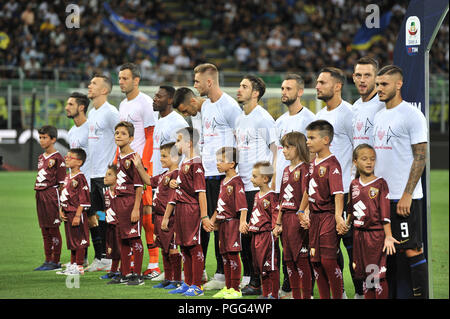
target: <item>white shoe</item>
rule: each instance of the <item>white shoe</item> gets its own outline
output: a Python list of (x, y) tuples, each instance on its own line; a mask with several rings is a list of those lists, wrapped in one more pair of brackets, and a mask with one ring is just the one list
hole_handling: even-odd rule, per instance
[(102, 258), (101, 260), (101, 264), (105, 267), (101, 269), (103, 271), (107, 271), (108, 273), (111, 269), (112, 261), (112, 259)]
[(152, 278), (151, 281), (163, 281), (165, 278), (164, 272), (160, 273), (157, 277)]
[(364, 299), (364, 295), (362, 295), (355, 293), (354, 298), (355, 299)]
[[(215, 274), (212, 280), (208, 281), (204, 286), (204, 290), (220, 290), (224, 288), (225, 286), (225, 279), (223, 274)], [(220, 280), (220, 277), (221, 279), (223, 275), (223, 280)]]
[(290, 292), (286, 292), (280, 288), (279, 291), (279, 299), (293, 299), (292, 292), (292, 291)]
[(344, 290), (342, 295), (342, 299), (348, 299), (347, 295), (346, 294), (345, 290)]
[(89, 267), (85, 269), (85, 271), (90, 272), (100, 271), (106, 269), (107, 265), (103, 264), (101, 260), (96, 258), (95, 258), (93, 262), (89, 266)]
[(81, 269), (75, 262), (74, 264), (70, 264), (64, 271), (60, 271), (56, 272), (56, 274), (63, 275), (79, 275), (85, 273), (83, 272), (83, 268), (81, 265)]
[(240, 288), (242, 289), (249, 284), (250, 280), (250, 276), (243, 276), (240, 284)]

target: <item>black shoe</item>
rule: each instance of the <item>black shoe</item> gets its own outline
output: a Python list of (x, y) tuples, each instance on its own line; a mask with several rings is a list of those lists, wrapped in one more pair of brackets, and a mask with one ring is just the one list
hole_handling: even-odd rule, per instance
[(111, 281), (107, 282), (108, 285), (113, 284), (120, 284), (121, 282), (122, 276), (120, 275), (116, 275), (118, 276), (113, 277)]
[(127, 285), (134, 286), (138, 286), (143, 285), (145, 284), (144, 279), (142, 275), (132, 274), (131, 278), (128, 280)]
[(132, 278), (132, 275), (134, 274), (128, 274), (125, 276), (122, 275), (120, 279), (120, 284), (128, 284), (129, 280), (133, 279)]
[(255, 287), (249, 284), (250, 285), (245, 286), (242, 290), (242, 295), (247, 295), (245, 296), (252, 295), (261, 295), (262, 291), (261, 292), (261, 287)]

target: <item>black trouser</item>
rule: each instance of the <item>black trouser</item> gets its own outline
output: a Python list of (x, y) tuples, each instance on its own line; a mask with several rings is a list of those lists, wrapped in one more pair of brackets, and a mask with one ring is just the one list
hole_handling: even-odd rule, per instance
[[(220, 190), (220, 184), (225, 175), (220, 175), (218, 176), (210, 176), (206, 177), (206, 187), (207, 209), (207, 215), (211, 218), (215, 211), (217, 207), (217, 203)], [(218, 231), (214, 231), (214, 241), (216, 262), (217, 266), (215, 273), (224, 274), (224, 269), (223, 260), (219, 248), (219, 238)], [(206, 260), (208, 245), (209, 245), (210, 233), (205, 231), (201, 226), (201, 244), (205, 260)]]
[[(244, 276), (250, 276), (250, 285), (258, 288), (261, 284), (259, 275), (255, 273), (253, 265), (251, 250), (251, 234), (250, 232), (247, 234), (242, 234), (241, 239), (242, 246), (241, 257), (242, 262), (244, 271)], [(248, 210), (247, 215), (247, 223), (249, 223), (253, 207), (255, 194), (258, 192), (256, 191), (249, 191), (245, 192), (247, 203)]]
[[(105, 211), (104, 196), (104, 191), (106, 188), (103, 178), (91, 178), (91, 188), (90, 193), (91, 205), (90, 210), (88, 214), (90, 216), (95, 215), (97, 211)], [(100, 259), (106, 257), (106, 221), (102, 221), (98, 220), (98, 226), (90, 228), (90, 231), (95, 253), (95, 258)]]

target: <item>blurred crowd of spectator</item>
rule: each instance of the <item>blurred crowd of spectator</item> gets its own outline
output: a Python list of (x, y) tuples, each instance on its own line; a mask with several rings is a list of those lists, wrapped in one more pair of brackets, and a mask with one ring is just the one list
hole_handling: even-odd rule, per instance
[[(87, 80), (97, 70), (113, 70), (127, 60), (140, 64), (144, 79), (162, 80), (165, 74), (174, 73), (178, 70), (191, 70), (197, 64), (206, 61), (204, 48), (191, 30), (182, 26), (163, 0), (109, 0), (110, 7), (125, 18), (137, 20), (146, 25), (159, 27), (158, 55), (154, 60), (106, 28), (101, 20), (108, 16), (103, 6), (103, 1), (95, 0), (76, 1), (80, 11), (80, 28), (66, 28), (67, 14), (65, 1), (7, 0), (0, 6), (0, 76), (8, 77), (7, 69), (21, 67), (29, 78), (53, 78), (55, 69), (75, 70), (79, 72), (59, 72), (59, 79), (72, 79), (75, 75), (81, 80)], [(185, 14), (184, 19), (209, 21), (208, 38), (217, 41), (218, 48), (233, 60), (229, 68), (249, 72), (282, 72), (291, 71), (304, 73), (307, 82), (312, 82), (312, 75), (325, 65), (340, 67), (350, 75), (355, 62), (361, 55), (370, 55), (378, 59), (381, 65), (392, 63), (394, 46), (397, 39), (398, 31), (409, 1), (405, 0), (396, 1), (389, 8), (393, 13), (390, 24), (383, 40), (374, 43), (367, 52), (353, 50), (350, 45), (366, 14), (366, 6), (374, 1), (352, 0), (306, 0), (302, 1), (286, 0), (201, 0), (181, 2)], [(449, 57), (448, 36), (448, 16), (439, 32), (431, 53), (431, 73), (448, 74)], [(393, 1), (378, 1), (382, 10)]]

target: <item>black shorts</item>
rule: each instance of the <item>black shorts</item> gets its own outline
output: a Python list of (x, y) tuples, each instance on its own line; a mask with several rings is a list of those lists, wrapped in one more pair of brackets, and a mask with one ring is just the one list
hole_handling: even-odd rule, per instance
[(410, 210), (410, 215), (406, 217), (403, 217), (397, 214), (396, 210), (398, 201), (390, 200), (391, 226), (393, 237), (401, 243), (396, 245), (396, 249), (419, 249), (423, 247), (422, 224), (422, 216), (423, 212), (422, 203), (422, 199), (413, 199)]
[(90, 195), (91, 205), (90, 210), (88, 213), (88, 217), (95, 215), (97, 211), (105, 211), (104, 194), (107, 188), (104, 184), (104, 179), (102, 178), (91, 178), (91, 184)]

